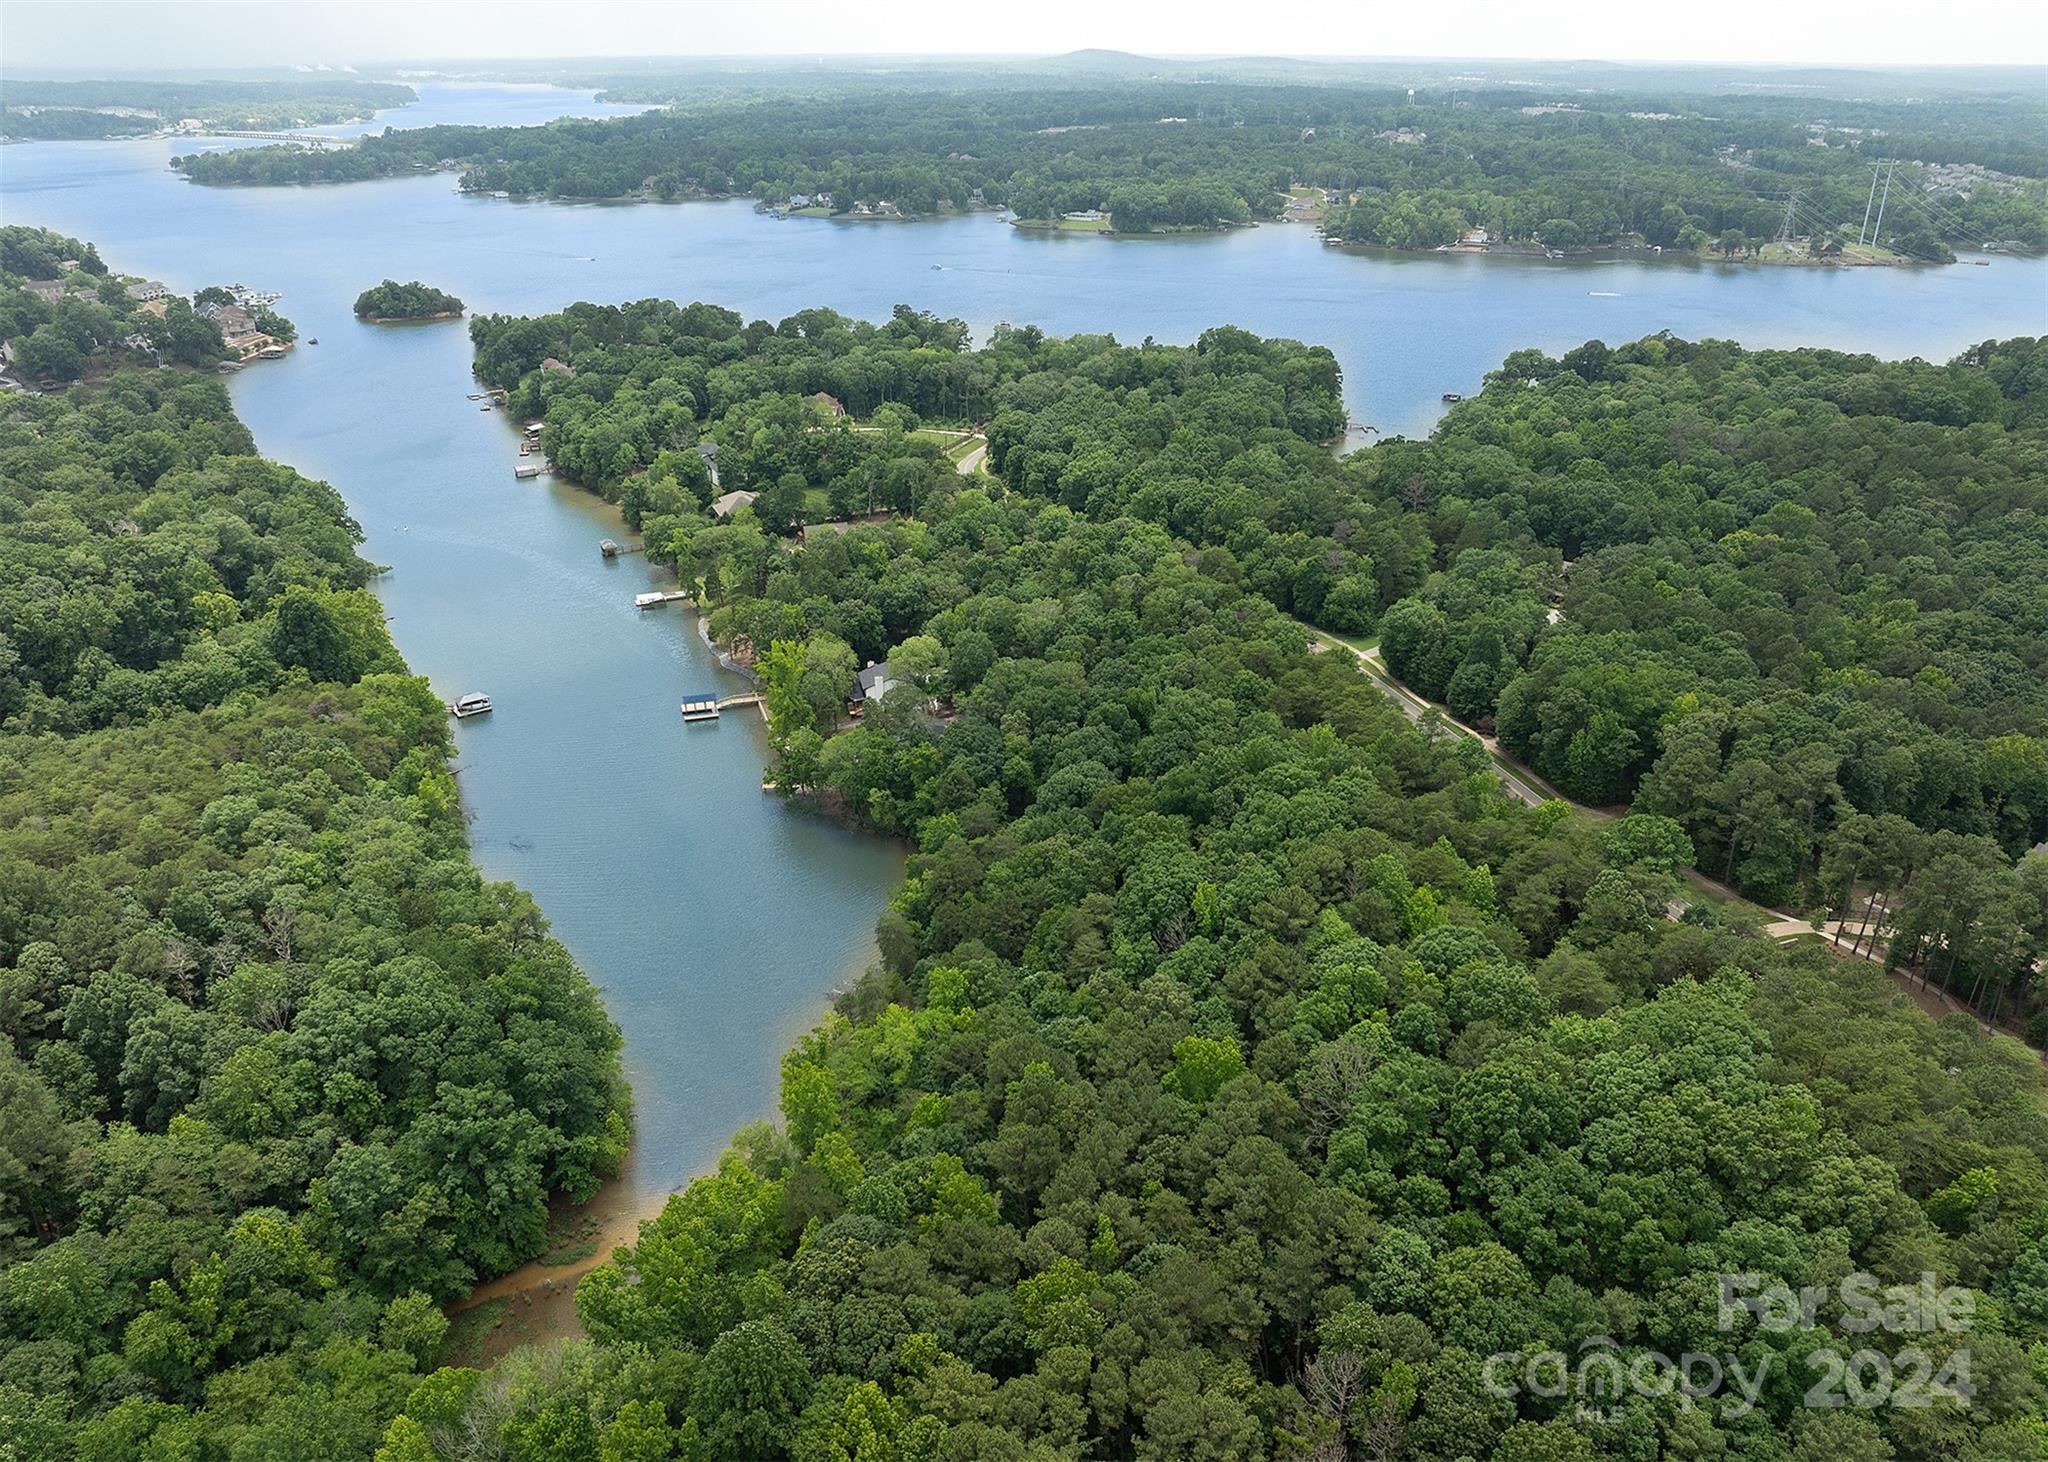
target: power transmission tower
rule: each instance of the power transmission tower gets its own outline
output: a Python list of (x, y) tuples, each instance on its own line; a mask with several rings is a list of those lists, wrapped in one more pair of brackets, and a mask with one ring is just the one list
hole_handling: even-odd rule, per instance
[(1871, 236), (1870, 243), (1873, 247), (1877, 246), (1881, 237), (1882, 222), (1892, 180), (1892, 176), (1896, 166), (1896, 159), (1887, 166), (1883, 191), (1879, 201), (1877, 220)]
[(1864, 244), (1870, 221), (1872, 209), (1875, 203), (1878, 186), (1878, 175), (1881, 169), (1881, 164), (1872, 164), (1872, 180), (1866, 205), (1866, 210), (1857, 240), (1859, 246)]
[(1784, 213), (1777, 236), (1777, 242), (1784, 243), (1790, 241), (1793, 235), (1794, 213), (1800, 196), (1796, 191), (1787, 195)]

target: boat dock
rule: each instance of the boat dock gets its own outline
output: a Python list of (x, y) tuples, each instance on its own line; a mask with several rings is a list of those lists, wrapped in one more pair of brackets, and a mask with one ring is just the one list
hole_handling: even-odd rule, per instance
[(521, 480), (530, 480), (541, 475), (543, 468), (536, 464), (515, 465), (515, 478)]
[(691, 597), (687, 591), (675, 590), (671, 591), (653, 591), (637, 594), (634, 599), (635, 607), (643, 610), (672, 602), (692, 603)]
[(643, 546), (636, 544), (621, 544), (611, 539), (607, 538), (600, 541), (600, 553), (603, 558), (611, 559), (643, 551)]
[(681, 702), (680, 709), (685, 723), (693, 723), (718, 720), (723, 710), (749, 705), (762, 706), (765, 719), (765, 696), (760, 691), (739, 693), (722, 697), (701, 693), (688, 697)]

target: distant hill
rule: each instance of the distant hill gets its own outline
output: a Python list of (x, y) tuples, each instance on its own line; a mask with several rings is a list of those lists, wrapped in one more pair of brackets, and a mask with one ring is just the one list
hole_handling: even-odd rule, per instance
[(1086, 48), (1052, 56), (1036, 58), (1027, 64), (1043, 69), (1066, 71), (1086, 71), (1098, 74), (1151, 75), (1185, 69), (1189, 63), (1184, 60), (1168, 60), (1105, 48)]

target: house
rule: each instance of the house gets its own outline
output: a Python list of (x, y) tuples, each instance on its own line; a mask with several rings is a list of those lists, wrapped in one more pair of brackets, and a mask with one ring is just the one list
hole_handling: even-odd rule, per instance
[(221, 331), (224, 345), (231, 351), (245, 355), (261, 349), (271, 343), (270, 338), (261, 331), (247, 311), (238, 305), (226, 305), (215, 311), (211, 319)]
[(804, 209), (813, 206), (813, 200), (809, 194), (801, 193), (792, 193), (788, 199), (788, 207), (793, 210), (798, 209)]
[(823, 521), (800, 526), (797, 531), (798, 542), (807, 542), (811, 534), (845, 534), (857, 527), (886, 523), (897, 516), (893, 511), (881, 510), (846, 519)]
[(1061, 216), (1065, 219), (1074, 221), (1093, 222), (1106, 220), (1108, 216), (1103, 210), (1092, 208), (1068, 212)]
[(149, 314), (159, 319), (167, 317), (168, 299), (155, 299), (146, 302), (140, 306), (140, 312)]
[(558, 373), (573, 377), (575, 373), (573, 367), (555, 357), (551, 356), (543, 359), (539, 367), (541, 371)]
[(701, 441), (693, 448), (705, 464), (712, 484), (717, 487), (720, 481), (717, 461), (718, 447), (716, 441)]
[(736, 490), (719, 496), (711, 505), (710, 511), (715, 518), (723, 520), (731, 517), (740, 510), (751, 506), (759, 495), (750, 491)]
[(889, 691), (903, 682), (890, 676), (889, 664), (885, 661), (879, 664), (870, 661), (867, 667), (859, 672), (851, 698), (852, 703), (857, 706), (881, 700)]
[(854, 216), (871, 216), (874, 211), (865, 201), (857, 201), (851, 211)]
[(897, 204), (887, 200), (882, 200), (877, 202), (874, 210), (877, 216), (890, 217), (901, 217), (901, 211)]
[(248, 312), (238, 305), (227, 305), (215, 312), (213, 320), (221, 332), (224, 344), (231, 350), (240, 353), (259, 348), (268, 341)]
[(68, 284), (61, 280), (41, 280), (32, 279), (24, 281), (22, 289), (45, 304), (54, 304), (64, 299), (92, 300), (97, 297), (92, 290)]
[(1458, 236), (1458, 246), (1466, 248), (1485, 248), (1491, 241), (1488, 231), (1482, 227), (1464, 229)]
[(815, 206), (828, 209), (833, 206), (833, 196), (827, 192), (821, 192), (813, 196), (813, 202)]
[(159, 281), (146, 281), (126, 286), (126, 294), (131, 301), (139, 303), (166, 298), (169, 293), (168, 287)]
[(843, 404), (836, 397), (822, 391), (811, 394), (807, 399), (810, 404), (825, 414), (835, 418), (845, 417), (847, 413)]

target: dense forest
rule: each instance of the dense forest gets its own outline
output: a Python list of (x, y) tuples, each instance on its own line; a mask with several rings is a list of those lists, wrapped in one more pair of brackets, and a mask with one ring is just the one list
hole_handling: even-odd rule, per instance
[(459, 298), (416, 281), (403, 284), (387, 279), (358, 295), (354, 305), (354, 314), (360, 319), (374, 321), (442, 318), (461, 315), (465, 307)]
[(0, 1452), (25, 1459), (369, 1457), (386, 1423), (434, 1367), (446, 1300), (541, 1250), (552, 1196), (586, 1197), (618, 1166), (628, 1137), (618, 1035), (595, 993), (522, 891), (482, 881), (469, 861), (443, 705), (400, 662), (356, 548), (360, 535), (334, 490), (260, 458), (217, 380), (153, 369), (41, 396), (0, 396), (0, 1436)]
[(1511, 357), (1477, 401), (1455, 408), (1430, 444), (1394, 444), (1368, 457), (1369, 491), (1409, 503), (1428, 526), (1441, 571), (1382, 620), (1383, 654), (1395, 672), (1469, 721), (1493, 721), (1503, 744), (1573, 796), (1595, 804), (1625, 800), (1685, 819), (1707, 870), (1767, 900), (1786, 899), (1821, 875), (1817, 867), (1861, 816), (1901, 818), (1933, 840), (1885, 834), (1903, 882), (1922, 859), (1955, 848), (1996, 866), (2048, 837), (2048, 458), (2048, 345), (2029, 339), (1979, 347), (1948, 366), (1885, 363), (1826, 351), (1758, 352), (1658, 338), (1610, 351), (1596, 343), (1554, 362), (1532, 352)]
[[(1304, 621), (1347, 634), (1379, 633), (1389, 670), (1500, 742), (1573, 799), (1599, 806), (1627, 802), (1683, 822), (1702, 871), (1765, 903), (1857, 913), (1875, 896), (1904, 963), (1932, 966), (1946, 986), (2002, 1010), (2041, 1008), (2032, 973), (2048, 884), (2043, 858), (2017, 859), (2048, 837), (2048, 349), (2031, 339), (1981, 347), (1946, 366), (1655, 337), (1613, 349), (1594, 342), (1557, 360), (1519, 352), (1427, 442), (1393, 441), (1341, 460), (1319, 445), (1342, 430), (1337, 366), (1327, 350), (1214, 329), (1193, 347), (1121, 346), (1104, 336), (1055, 340), (1008, 326), (971, 351), (960, 326), (901, 310), (880, 328), (812, 310), (771, 327), (714, 308), (650, 303), (472, 323), (483, 378), (514, 387), (515, 409), (547, 418), (546, 447), (558, 467), (623, 505), (656, 556), (711, 584), (729, 570), (691, 556), (736, 531), (698, 516), (713, 492), (694, 442), (717, 441), (722, 487), (757, 489), (762, 526), (786, 532), (823, 493), (833, 514), (922, 509), (960, 484), (936, 445), (911, 431), (921, 419), (986, 419), (990, 467), (1009, 489), (1102, 519), (1128, 515), (1159, 524), (1203, 550), (1205, 564)], [(865, 662), (903, 636), (908, 610), (889, 603), (807, 611), (776, 594), (727, 613), (751, 650), (827, 626)], [(825, 390), (882, 431), (817, 420), (800, 398)]]
[[(770, 701), (779, 786), (914, 844), (910, 876), (880, 925), (881, 965), (784, 1062), (780, 1127), (757, 1126), (577, 1294), (589, 1339), (434, 1376), (408, 1397), (381, 1457), (656, 1458), (1480, 1458), (2013, 1459), (2042, 1457), (2048, 1322), (2048, 1122), (2033, 1054), (1909, 1009), (1872, 966), (1760, 941), (1732, 902), (1666, 917), (1694, 843), (1674, 818), (1643, 811), (1612, 822), (1505, 797), (1474, 742), (1418, 733), (1359, 673), (1278, 608), (1273, 522), (1316, 510), (1370, 520), (1374, 470), (1318, 447), (1337, 384), (1323, 352), (1225, 330), (1170, 350), (1010, 331), (967, 353), (949, 323), (905, 311), (876, 327), (813, 311), (777, 326), (655, 303), (472, 322), (485, 379), (513, 384), (587, 459), (710, 609), (714, 635), (753, 658)], [(997, 478), (932, 475), (914, 513), (791, 542), (753, 518), (706, 518), (687, 449), (707, 432), (739, 470), (868, 448), (951, 398), (988, 409)], [(1938, 1325), (1923, 1295), (1873, 1334), (1831, 1289), (1859, 1271), (1887, 1284), (1964, 1285), (1976, 1303), (1965, 1328)], [(1805, 1325), (1764, 1325), (1720, 1293), (1731, 1273), (1821, 1293)], [(1770, 1379), (1752, 1394), (1654, 1384), (1658, 1355), (1713, 1354)], [(1897, 1406), (1828, 1390), (1853, 1353), (1866, 1374), (1941, 1374)], [(844, 725), (853, 666), (880, 652), (904, 685)], [(893, 422), (876, 434), (798, 411), (827, 386)], [(1237, 547), (1204, 533), (1195, 490), (1236, 499), (1249, 522)], [(1429, 516), (1405, 506), (1421, 589), (1435, 573)], [(1555, 1354), (1555, 1386), (1523, 1363)]]
[(408, 105), (418, 99), (411, 86), (394, 83), (330, 79), (159, 82), (133, 79), (76, 81), (14, 78), (0, 81), (0, 136), (36, 140), (84, 140), (147, 135), (191, 119), (215, 127), (264, 130), (348, 122), (368, 118), (376, 111)]
[(436, 127), (387, 131), (347, 150), (259, 147), (181, 157), (173, 164), (200, 183), (338, 182), (461, 165), (465, 190), (582, 198), (752, 196), (771, 202), (828, 193), (837, 209), (889, 201), (910, 215), (1001, 205), (1028, 219), (1105, 210), (1120, 233), (1213, 226), (1275, 216), (1291, 187), (1315, 188), (1329, 204), (1323, 225), (1336, 238), (1403, 248), (1434, 248), (1475, 227), (1512, 242), (1569, 250), (1631, 239), (1666, 248), (1748, 250), (1783, 233), (1791, 194), (1791, 232), (1828, 256), (1862, 235), (1874, 160), (1901, 158), (1879, 245), (1903, 257), (1935, 260), (1991, 240), (2048, 248), (2048, 152), (2039, 97), (1957, 97), (1926, 105), (1848, 100), (1598, 95), (1578, 89), (1446, 88), (1409, 95), (1392, 87), (1158, 83), (1034, 85), (1017, 80), (956, 90), (875, 86), (712, 98), (628, 119), (559, 121), (539, 128)]

